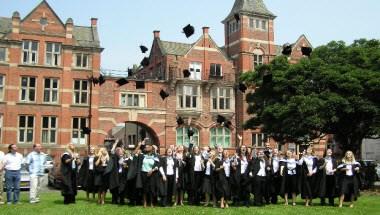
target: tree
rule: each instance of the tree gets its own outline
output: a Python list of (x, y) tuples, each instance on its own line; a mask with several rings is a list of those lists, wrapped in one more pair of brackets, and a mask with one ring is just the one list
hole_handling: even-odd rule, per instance
[(289, 64), (286, 56), (281, 56), (274, 59), (270, 64), (259, 67), (254, 71), (243, 73), (240, 80), (255, 88), (254, 93), (247, 94), (247, 101), (249, 105), (247, 112), (253, 116), (245, 124), (245, 128), (259, 128), (280, 143), (290, 142), (301, 143), (308, 143), (317, 138), (321, 138), (326, 134), (332, 134), (343, 150), (351, 150), (358, 154), (360, 153), (361, 143), (364, 138), (380, 137), (380, 40), (355, 40), (350, 46), (341, 41), (333, 41), (323, 46), (316, 48), (310, 58), (304, 58), (295, 64)]

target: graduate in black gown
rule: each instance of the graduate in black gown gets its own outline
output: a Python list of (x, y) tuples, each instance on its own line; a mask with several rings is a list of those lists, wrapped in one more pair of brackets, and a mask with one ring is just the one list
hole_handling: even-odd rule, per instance
[(351, 209), (354, 206), (353, 203), (358, 197), (359, 195), (359, 174), (361, 166), (360, 163), (356, 161), (354, 155), (352, 151), (347, 151), (345, 154), (344, 158), (342, 160), (342, 164), (341, 164), (337, 167), (337, 171), (342, 175), (340, 175), (341, 179), (339, 180), (340, 184), (340, 192), (339, 207), (343, 207), (343, 201), (345, 200), (350, 201), (350, 205)]
[(109, 187), (109, 179), (112, 167), (112, 163), (110, 162), (110, 158), (108, 152), (106, 148), (100, 148), (95, 160), (95, 181), (94, 183), (97, 188), (98, 192), (98, 204), (104, 205), (105, 203), (105, 199), (106, 193)]
[(298, 178), (299, 164), (298, 159), (297, 161), (295, 152), (288, 150), (286, 154), (284, 159), (280, 160), (280, 168), (281, 184), (280, 195), (284, 196), (285, 201), (285, 205), (288, 205), (288, 197), (290, 196), (292, 199), (292, 205), (295, 206), (296, 204), (296, 197), (299, 192)]
[(213, 199), (213, 204), (214, 208), (216, 206), (215, 191), (215, 166), (216, 152), (214, 151), (210, 151), (209, 156), (208, 155), (204, 161), (204, 175), (202, 183), (202, 192), (205, 196), (205, 202), (204, 206), (207, 207), (209, 204), (211, 196)]
[(270, 167), (268, 160), (265, 159), (264, 151), (263, 150), (259, 150), (256, 158), (251, 161), (250, 174), (250, 175), (253, 179), (254, 199), (254, 205), (257, 206), (263, 206), (264, 204), (265, 195), (267, 192), (266, 187), (267, 189), (267, 178), (271, 170)]
[(273, 149), (272, 152), (271, 156), (269, 158), (269, 163), (271, 167), (271, 170), (268, 176), (267, 190), (270, 201), (273, 204), (277, 204), (278, 200), (278, 196), (280, 192), (281, 186), (280, 166), (280, 163), (281, 157), (280, 157), (278, 149)]
[(300, 179), (301, 197), (306, 200), (305, 201), (305, 206), (309, 207), (312, 203), (312, 201), (316, 196), (317, 198), (317, 189), (318, 189), (316, 173), (317, 173), (318, 167), (317, 163), (318, 159), (313, 155), (314, 153), (312, 146), (309, 146), (306, 151), (306, 152), (303, 156), (299, 161), (299, 162), (301, 166)]
[(176, 184), (178, 180), (178, 163), (176, 159), (174, 158), (173, 149), (169, 147), (166, 151), (166, 155), (165, 157), (161, 157), (159, 166), (160, 178), (160, 182), (159, 191), (161, 199), (161, 205), (165, 207), (166, 206), (172, 206), (172, 201), (176, 188)]
[(141, 204), (142, 204), (142, 192), (139, 192), (137, 181), (139, 170), (139, 155), (143, 153), (142, 152), (141, 148), (130, 148), (130, 152), (127, 159), (128, 172), (127, 173), (127, 186), (126, 191), (127, 189), (127, 193), (126, 195), (129, 200), (129, 205), (134, 206)]
[(188, 155), (187, 159), (189, 175), (190, 185), (191, 185), (190, 189), (188, 193), (189, 199), (188, 199), (190, 204), (193, 205), (200, 205), (201, 195), (201, 191), (204, 166), (204, 162), (199, 148), (198, 146), (194, 146), (192, 151), (193, 152)]
[(327, 198), (330, 206), (334, 206), (334, 198), (337, 197), (337, 179), (336, 177), (337, 163), (336, 159), (332, 157), (332, 153), (333, 154), (331, 149), (327, 149), (326, 151), (326, 155), (322, 160), (322, 164), (319, 168), (321, 172), (320, 177), (319, 192), (319, 196), (321, 199), (321, 205), (325, 205), (325, 199)]
[(95, 183), (95, 150), (96, 150), (94, 146), (91, 146), (88, 155), (83, 159), (81, 167), (79, 173), (79, 181), (81, 185), (81, 187), (86, 193), (87, 200), (89, 200), (90, 194), (92, 194), (92, 198), (95, 199), (95, 195), (97, 192), (97, 190), (94, 183)]
[(230, 183), (231, 177), (231, 159), (229, 158), (228, 151), (224, 150), (222, 155), (223, 155), (221, 159), (217, 158), (215, 162), (216, 182), (216, 187), (217, 197), (220, 198), (220, 207), (223, 208), (228, 208), (229, 206), (228, 202), (230, 198), (231, 192), (231, 186), (230, 188), (231, 182)]
[(184, 147), (182, 146), (178, 146), (176, 149), (176, 151), (175, 156), (178, 168), (177, 175), (178, 173), (178, 178), (176, 184), (175, 195), (175, 199), (174, 206), (178, 205), (177, 204), (182, 206), (184, 205), (183, 202), (185, 187), (186, 183), (185, 182), (185, 171), (186, 163), (184, 159)]
[(126, 188), (128, 169), (127, 161), (124, 157), (124, 150), (120, 147), (116, 147), (110, 158), (111, 160), (112, 169), (110, 175), (109, 188), (112, 195), (112, 204), (117, 204), (124, 205), (125, 203)]
[(77, 176), (78, 166), (80, 165), (80, 161), (79, 156), (76, 152), (75, 147), (73, 144), (69, 144), (66, 149), (61, 158), (61, 173), (63, 178), (61, 186), (61, 191), (62, 195), (64, 198), (64, 204), (68, 204), (75, 203), (75, 197), (77, 194)]

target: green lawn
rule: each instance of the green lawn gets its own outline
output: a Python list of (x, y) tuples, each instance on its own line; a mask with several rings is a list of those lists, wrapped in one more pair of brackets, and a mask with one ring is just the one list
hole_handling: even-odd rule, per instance
[(55, 192), (43, 193), (42, 196), (42, 202), (38, 204), (32, 205), (28, 203), (28, 193), (23, 191), (20, 205), (0, 205), (0, 214), (9, 215), (13, 214), (17, 215), (28, 214), (26, 215), (41, 214), (48, 214), (50, 215), (63, 214), (67, 215), (72, 214), (105, 214), (109, 215), (124, 214), (140, 214), (144, 213), (149, 214), (240, 214), (261, 214), (266, 215), (275, 214), (279, 214), (283, 215), (288, 214), (295, 214), (300, 215), (304, 214), (311, 215), (315, 214), (319, 215), (336, 214), (346, 214), (365, 215), (380, 214), (380, 195), (365, 194), (355, 203), (355, 207), (351, 209), (346, 204), (344, 208), (330, 207), (326, 206), (322, 207), (318, 205), (319, 200), (315, 201), (317, 205), (307, 208), (302, 205), (302, 200), (299, 200), (297, 206), (284, 206), (282, 201), (277, 205), (270, 205), (262, 208), (252, 207), (248, 208), (242, 207), (231, 207), (228, 209), (223, 209), (208, 207), (194, 207), (190, 206), (169, 208), (162, 208), (158, 207), (145, 209), (141, 207), (118, 206), (107, 204), (102, 206), (98, 205), (94, 202), (86, 202), (84, 193), (80, 192), (77, 198), (77, 204), (67, 206), (63, 205), (63, 200), (59, 192), (53, 191)]

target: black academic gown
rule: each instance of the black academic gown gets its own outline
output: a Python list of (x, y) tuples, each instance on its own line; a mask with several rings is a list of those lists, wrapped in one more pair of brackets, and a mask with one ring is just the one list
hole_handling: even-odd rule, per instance
[[(331, 176), (333, 179), (333, 184), (330, 184), (330, 186), (327, 186), (327, 179), (325, 163), (326, 162), (325, 159), (321, 159), (321, 160), (319, 163), (321, 168), (319, 168), (317, 176), (318, 180), (317, 180), (319, 185), (318, 188), (318, 196), (321, 198), (337, 197), (338, 192), (337, 191), (337, 179), (336, 174), (335, 174)], [(336, 169), (337, 167), (337, 163), (336, 159), (332, 158), (332, 169)]]
[[(360, 194), (360, 173), (356, 172), (354, 169), (357, 167), (361, 168), (361, 166), (357, 161), (355, 164), (351, 165), (353, 176), (351, 177), (346, 176), (345, 172), (340, 170), (342, 170), (342, 168), (346, 168), (346, 164), (342, 164), (337, 167), (338, 178), (339, 188), (339, 195), (345, 195), (345, 201), (349, 201), (350, 197), (349, 195), (353, 195), (353, 199), (356, 201)], [(352, 182), (352, 186), (350, 186), (350, 182)]]
[[(299, 177), (299, 182), (301, 194), (301, 198), (306, 198), (306, 197), (310, 199), (316, 198), (318, 195), (318, 193), (315, 188), (318, 187), (316, 183), (317, 183), (317, 179), (316, 174), (311, 175), (313, 176), (308, 176), (309, 171), (305, 162), (305, 160), (301, 165)], [(318, 161), (316, 157), (314, 157), (313, 160), (313, 169), (318, 168)]]
[(94, 184), (95, 178), (95, 157), (94, 160), (94, 168), (91, 172), (91, 170), (89, 170), (89, 157), (85, 157), (82, 162), (81, 169), (80, 167), (79, 174), (79, 184), (80, 184), (82, 189), (90, 193), (95, 192), (96, 192), (96, 188)]
[[(216, 194), (217, 198), (225, 197), (225, 200), (229, 200), (231, 193), (231, 186), (230, 188), (231, 182), (230, 184), (231, 176), (231, 171), (230, 173), (230, 177), (227, 177), (223, 168), (221, 169), (220, 169), (223, 164), (223, 160), (222, 160), (218, 158), (215, 161), (216, 182)], [(232, 166), (229, 168), (232, 169)]]
[[(173, 182), (175, 183), (171, 184), (171, 187), (168, 187), (168, 181), (163, 181), (163, 178), (161, 172), (159, 172), (159, 195), (162, 196), (167, 196), (168, 190), (170, 189), (173, 194), (177, 187), (175, 181)], [(167, 174), (167, 157), (161, 157), (159, 164), (160, 169), (162, 167), (164, 171), (165, 177)], [(174, 158), (173, 157), (174, 165), (173, 167), (174, 171), (174, 175), (173, 173), (174, 179), (175, 180), (176, 178), (174, 177), (176, 177), (178, 165), (178, 161)]]
[(72, 156), (68, 153), (64, 153), (61, 158), (61, 171), (62, 177), (61, 192), (62, 196), (76, 196), (77, 192), (77, 176), (78, 166), (75, 164), (73, 169), (72, 162), (66, 163), (65, 161), (72, 158)]

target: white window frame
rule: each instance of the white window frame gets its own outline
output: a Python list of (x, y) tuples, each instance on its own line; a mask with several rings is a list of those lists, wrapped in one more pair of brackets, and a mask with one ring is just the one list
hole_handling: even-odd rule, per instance
[[(74, 64), (76, 68), (84, 68), (86, 69), (91, 68), (89, 64), (90, 64), (90, 56), (92, 56), (88, 53), (75, 53), (75, 59)], [(84, 58), (86, 55), (86, 59), (84, 62)], [(79, 63), (79, 65), (77, 64)], [(78, 61), (79, 59), (79, 62)]]
[(3, 114), (0, 113), (0, 145), (2, 143), (2, 139), (3, 135), (2, 136), (3, 128), (3, 124), (4, 118)]
[(1, 74), (0, 75), (0, 81), (1, 79), (0, 84), (0, 101), (4, 101), (5, 89), (5, 75)]
[[(131, 107), (142, 108), (146, 107), (146, 94), (142, 93), (138, 93), (122, 92), (124, 93), (120, 93), (120, 106), (123, 107)], [(129, 102), (129, 98), (131, 98), (131, 103)], [(137, 105), (135, 105), (136, 103), (136, 98), (137, 100)]]
[[(73, 93), (74, 93), (73, 98), (73, 104), (78, 105), (87, 105), (89, 101), (89, 84), (92, 84), (87, 80), (81, 80), (77, 79), (77, 80), (74, 80)], [(75, 84), (78, 80), (79, 81), (79, 89), (75, 89)], [(83, 87), (83, 83), (86, 82), (87, 84), (87, 89), (82, 89)], [(82, 100), (84, 95), (86, 95), (86, 102), (83, 102)], [(79, 97), (78, 103), (77, 101), (78, 95)]]
[[(227, 128), (223, 127), (212, 127), (210, 130), (210, 147), (215, 147), (220, 145), (221, 146), (225, 148), (231, 147), (231, 130)], [(217, 140), (221, 140), (222, 138), (223, 143), (221, 143)], [(221, 134), (218, 132), (221, 131)], [(229, 142), (227, 141), (228, 139), (229, 141)], [(214, 139), (216, 140), (213, 140)], [(212, 144), (213, 143), (215, 144)]]
[[(59, 43), (47, 42), (46, 45), (45, 62), (46, 65), (53, 66), (59, 66), (61, 63), (61, 44)], [(51, 45), (51, 51), (48, 51), (48, 46)], [(58, 47), (58, 50), (55, 49)]]
[[(37, 82), (37, 78), (32, 76), (21, 76), (20, 91), (20, 100), (21, 102), (30, 103), (35, 103), (36, 101)], [(31, 91), (35, 92), (34, 93), (34, 100), (32, 100), (30, 99)], [(27, 86), (23, 86), (23, 79), (27, 78)], [(29, 86), (31, 85), (31, 81), (32, 77), (34, 80), (34, 86)], [(23, 94), (25, 95), (24, 97), (23, 99)], [(23, 93), (24, 92), (26, 93)]]
[[(58, 117), (56, 116), (42, 116), (41, 121), (41, 143), (44, 144), (57, 144), (58, 123)], [(46, 129), (46, 127), (44, 127), (44, 119), (46, 119), (46, 117), (48, 121), (48, 125)], [(46, 131), (48, 140), (46, 142), (44, 139), (44, 131), (45, 133)], [(52, 133), (53, 131), (54, 133), (54, 140), (56, 141), (51, 141)], [(53, 117), (55, 120), (55, 124), (53, 128), (52, 121)]]
[[(44, 81), (43, 85), (44, 89), (43, 98), (43, 103), (53, 104), (57, 104), (59, 100), (59, 79), (57, 78), (45, 78)], [(46, 81), (49, 80), (50, 80), (50, 83), (48, 88), (46, 88)], [(54, 82), (56, 82), (56, 88), (54, 88)], [(53, 96), (55, 93), (56, 97), (55, 95), (55, 101), (53, 100), (54, 96)], [(48, 93), (48, 98), (46, 101), (46, 96)]]
[(251, 18), (249, 20), (249, 28), (251, 29), (255, 29), (255, 19)]
[[(210, 76), (213, 77), (223, 77), (223, 68), (221, 64), (213, 63), (211, 63), (210, 66)], [(220, 67), (219, 72), (221, 74), (217, 74), (217, 67)], [(214, 64), (214, 69), (213, 67)]]
[(256, 143), (256, 147), (262, 148), (265, 147), (265, 144), (268, 140), (268, 138), (266, 134), (262, 133), (252, 133), (252, 145), (255, 145)]
[(202, 78), (202, 63), (198, 62), (191, 62), (189, 65), (190, 77), (188, 77), (192, 80), (201, 80)]
[[(24, 40), (22, 44), (22, 63), (25, 64), (31, 64), (33, 65), (38, 64), (38, 60), (39, 44), (37, 41), (25, 40)], [(37, 46), (37, 50), (33, 50), (33, 44), (36, 44)]]
[[(233, 97), (234, 99), (233, 90), (232, 88), (224, 87), (214, 87), (216, 88), (211, 88), (211, 109), (215, 111), (231, 111), (234, 104)], [(229, 104), (229, 108), (226, 108), (227, 104), (226, 106), (227, 102)], [(229, 96), (227, 96), (227, 92), (229, 91)], [(215, 101), (216, 103), (216, 108), (215, 105)], [(223, 106), (225, 107), (220, 107)]]
[[(202, 95), (200, 86), (192, 85), (181, 85), (177, 87), (177, 105), (178, 109), (187, 109), (200, 110), (201, 108), (201, 95)], [(187, 107), (187, 101), (188, 97), (190, 99), (189, 102), (189, 107)], [(194, 89), (198, 90), (196, 94), (194, 94)], [(194, 97), (195, 99), (195, 103), (196, 103), (194, 108)], [(191, 90), (191, 95), (190, 93)]]
[[(87, 137), (86, 136), (83, 132), (82, 128), (87, 126), (88, 122), (88, 119), (85, 117), (74, 117), (73, 116), (71, 124), (72, 123), (71, 129), (72, 127), (71, 136), (71, 143), (78, 145), (82, 145), (86, 144)], [(74, 128), (74, 120), (77, 119), (78, 121), (78, 127), (76, 128)], [(78, 136), (79, 137), (74, 138), (74, 132), (76, 132)], [(81, 125), (83, 124), (83, 120), (85, 125)]]
[[(18, 118), (18, 143), (23, 143), (27, 144), (35, 142), (34, 141), (34, 135), (35, 117), (32, 115), (19, 115)], [(24, 127), (21, 127), (20, 123), (21, 119), (21, 117), (25, 117), (25, 123)], [(31, 133), (33, 139), (28, 141), (28, 133)], [(29, 123), (32, 118), (33, 122), (33, 124), (30, 128)], [(23, 137), (23, 142), (21, 139), (21, 134)]]
[[(186, 147), (189, 147), (190, 139), (188, 136), (188, 133), (189, 127), (178, 127), (176, 130), (176, 144), (177, 146), (182, 145)], [(194, 133), (194, 134), (192, 137), (193, 142), (194, 146), (199, 146), (199, 140), (200, 134), (199, 136), (199, 131), (197, 128), (193, 127), (191, 127)], [(182, 144), (180, 144), (178, 140), (180, 137), (181, 139)]]
[[(7, 60), (7, 48), (5, 47), (0, 47), (0, 62), (6, 62)], [(2, 57), (1, 56), (3, 56), (3, 60)], [(3, 51), (3, 55), (2, 53)]]

